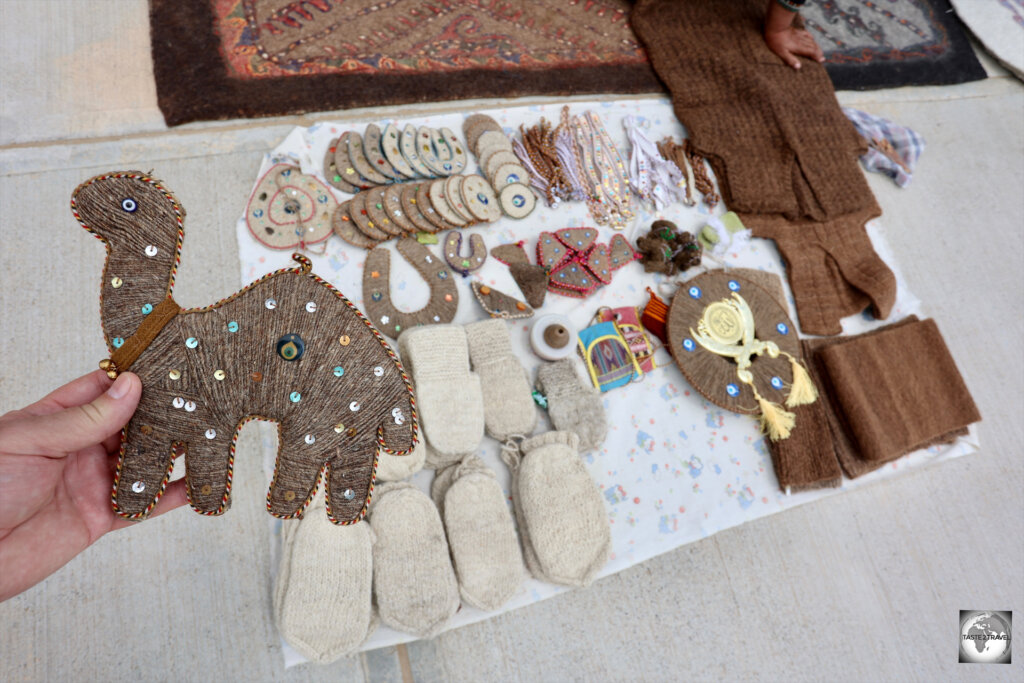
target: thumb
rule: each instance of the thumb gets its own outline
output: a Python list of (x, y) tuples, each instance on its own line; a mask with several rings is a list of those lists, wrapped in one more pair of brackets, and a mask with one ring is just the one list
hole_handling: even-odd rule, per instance
[(90, 402), (76, 406), (72, 406), (50, 414), (39, 416), (27, 416), (9, 425), (4, 431), (2, 442), (2, 450), (9, 453), (62, 456), (102, 442), (119, 431), (128, 423), (140, 400), (142, 390), (141, 381), (134, 373), (121, 373), (107, 391)]

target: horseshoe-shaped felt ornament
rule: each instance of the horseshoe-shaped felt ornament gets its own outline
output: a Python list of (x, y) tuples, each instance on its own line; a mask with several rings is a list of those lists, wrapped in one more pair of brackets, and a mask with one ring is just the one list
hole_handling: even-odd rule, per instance
[(382, 146), (382, 135), (379, 127), (375, 124), (369, 124), (364, 132), (363, 141), (364, 152), (366, 157), (374, 168), (392, 181), (400, 182), (405, 179), (401, 174), (395, 170), (383, 153)]
[(402, 131), (400, 142), (400, 149), (403, 156), (413, 170), (422, 177), (429, 178), (435, 177), (435, 174), (424, 164), (417, 151), (417, 129), (411, 124), (407, 124)]
[(470, 254), (464, 257), (460, 255), (462, 243), (462, 234), (458, 231), (451, 231), (446, 236), (444, 246), (445, 259), (451, 269), (459, 273), (464, 277), (483, 266), (487, 256), (487, 250), (483, 238), (476, 234), (469, 235)]
[(276, 164), (261, 178), (250, 198), (246, 211), (246, 223), (255, 239), (265, 246), (276, 249), (302, 248), (323, 242), (332, 234), (331, 217), (337, 205), (337, 201), (327, 187), (312, 176), (304, 174), (296, 167), (285, 164)]
[(323, 165), (324, 176), (328, 183), (334, 187), (348, 194), (354, 194), (358, 192), (359, 188), (345, 180), (342, 174), (342, 170), (337, 167), (336, 156), (339, 139), (335, 138), (330, 142), (325, 154)]
[(363, 275), (363, 292), (364, 304), (368, 317), (379, 330), (390, 337), (397, 338), (403, 330), (420, 325), (447, 323), (452, 321), (458, 308), (458, 292), (454, 280), (442, 259), (434, 256), (426, 246), (410, 238), (399, 240), (396, 246), (397, 250), (425, 280), (430, 291), (430, 297), (426, 306), (415, 312), (400, 312), (394, 305), (390, 296), (390, 252), (383, 248), (374, 248), (367, 254)]
[(431, 171), (433, 176), (446, 177), (451, 174), (443, 167), (443, 163), (437, 156), (434, 150), (433, 144), (435, 136), (433, 130), (425, 126), (418, 128), (416, 139), (416, 150), (419, 155), (420, 159)]
[(401, 142), (401, 133), (396, 125), (392, 123), (386, 126), (382, 134), (381, 143), (383, 153), (385, 157), (394, 169), (408, 178), (416, 178), (418, 174), (413, 169), (407, 160), (403, 156), (400, 148)]
[(457, 174), (462, 173), (466, 166), (469, 158), (463, 145), (449, 128), (441, 128), (440, 132), (447, 142), (452, 152), (452, 157), (451, 161), (453, 168), (452, 173)]
[(379, 172), (367, 158), (364, 149), (362, 137), (359, 133), (353, 132), (349, 132), (347, 138), (347, 150), (349, 159), (356, 172), (366, 180), (376, 185), (384, 185), (390, 182), (389, 178)]
[(352, 163), (349, 153), (349, 139), (353, 134), (346, 130), (338, 139), (336, 143), (331, 146), (335, 148), (335, 168), (344, 181), (358, 189), (366, 189), (374, 187), (374, 183), (361, 176)]

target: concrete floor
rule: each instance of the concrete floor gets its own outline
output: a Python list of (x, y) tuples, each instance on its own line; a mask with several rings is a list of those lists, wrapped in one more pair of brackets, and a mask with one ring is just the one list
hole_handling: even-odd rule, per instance
[[(271, 612), (266, 517), (260, 506), (238, 506), (215, 523), (184, 510), (106, 537), (47, 581), (0, 606), (0, 680), (518, 680), (1022, 680), (1023, 653), (1009, 666), (957, 665), (958, 609), (1013, 609), (1024, 623), (1024, 421), (1022, 230), (1024, 174), (1024, 85), (991, 66), (992, 79), (962, 86), (840, 94), (840, 101), (915, 127), (929, 143), (911, 187), (902, 191), (880, 176), (871, 176), (890, 241), (910, 286), (936, 318), (984, 416), (980, 453), (728, 530), (574, 592), (409, 646), (375, 651), (322, 667), (308, 665), (284, 671)], [(154, 169), (189, 209), (189, 224), (175, 298), (184, 306), (202, 305), (234, 291), (239, 284), (234, 224), (262, 155), (293, 126), (320, 119), (374, 119), (374, 110), (260, 120), (195, 124), (167, 131), (157, 110), (149, 56), (146, 4), (143, 0), (0, 2), (0, 204), (4, 215), (0, 261), (0, 326), (9, 351), (0, 375), (0, 413), (25, 404), (90, 369), (103, 354), (94, 286), (102, 267), (99, 246), (75, 222), (67, 208), (70, 192), (83, 178), (114, 168)], [(260, 499), (265, 484), (254, 446), (255, 429), (245, 430), (235, 475), (238, 500)], [(469, 110), (475, 103), (443, 103), (428, 110)], [(26, 342), (39, 349), (28, 363), (19, 355)], [(403, 109), (405, 119), (424, 108)]]

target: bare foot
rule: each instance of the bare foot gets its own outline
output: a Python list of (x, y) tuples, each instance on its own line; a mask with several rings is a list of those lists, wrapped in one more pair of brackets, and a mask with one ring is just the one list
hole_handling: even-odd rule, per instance
[(768, 47), (794, 69), (801, 69), (801, 64), (797, 57), (802, 56), (821, 62), (825, 61), (823, 52), (809, 32), (804, 29), (800, 29), (789, 26), (781, 30), (775, 31), (766, 30), (764, 38)]

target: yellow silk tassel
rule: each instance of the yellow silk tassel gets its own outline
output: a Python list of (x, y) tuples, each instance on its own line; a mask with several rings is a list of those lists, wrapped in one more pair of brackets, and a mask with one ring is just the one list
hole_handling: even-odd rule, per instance
[(762, 431), (767, 434), (772, 441), (776, 441), (788, 438), (795, 424), (795, 415), (783, 409), (778, 405), (766, 400), (760, 396), (756, 396), (761, 411), (760, 422)]
[(786, 406), (790, 408), (813, 403), (817, 399), (818, 395), (816, 388), (807, 371), (801, 363), (791, 356), (790, 357), (793, 378), (789, 394), (786, 400)]

